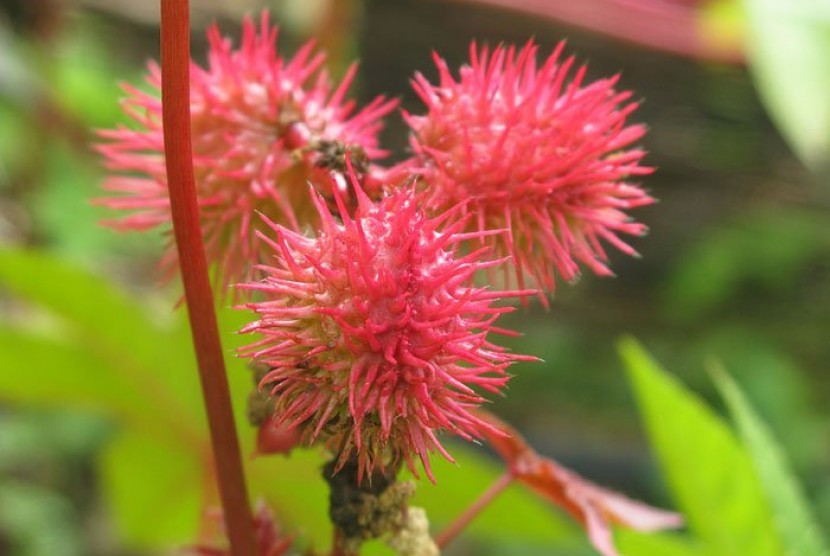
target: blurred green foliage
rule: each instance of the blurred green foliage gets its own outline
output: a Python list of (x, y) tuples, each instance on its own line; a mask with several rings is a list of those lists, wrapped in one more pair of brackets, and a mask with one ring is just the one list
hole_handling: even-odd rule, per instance
[(42, 412), (25, 411), (14, 414), (4, 413), (0, 416), (0, 527), (13, 549), (12, 553), (24, 556), (39, 556), (47, 554), (78, 556), (86, 554), (82, 526), (83, 517), (74, 511), (71, 499), (75, 495), (86, 496), (85, 489), (61, 489), (61, 486), (75, 481), (78, 474), (82, 474), (89, 454), (99, 449), (111, 436), (112, 431), (109, 425), (96, 417), (76, 412), (56, 411)]
[[(687, 519), (689, 532), (695, 539), (692, 553), (710, 556), (731, 556), (735, 554), (782, 556), (822, 556), (830, 553), (799, 486), (780, 449), (735, 382), (719, 367), (713, 374), (737, 425), (740, 436), (701, 400), (658, 366), (639, 344), (629, 339), (620, 343), (620, 350), (634, 388), (653, 449), (679, 508)], [(637, 544), (629, 547), (631, 555), (641, 554)]]
[(800, 278), (817, 262), (830, 255), (830, 235), (824, 233), (827, 215), (803, 209), (763, 208), (748, 212), (740, 221), (712, 230), (706, 235), (697, 239), (679, 261), (667, 283), (666, 312), (672, 317), (689, 323), (710, 316), (713, 312), (726, 308), (748, 290), (767, 296), (784, 294), (798, 287)]

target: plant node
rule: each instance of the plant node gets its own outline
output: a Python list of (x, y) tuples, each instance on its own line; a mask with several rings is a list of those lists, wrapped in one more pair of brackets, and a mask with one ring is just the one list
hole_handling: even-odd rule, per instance
[(384, 472), (377, 470), (360, 480), (358, 460), (352, 458), (336, 472), (337, 460), (332, 460), (323, 468), (323, 477), (330, 484), (329, 509), (330, 519), (342, 536), (343, 551), (347, 554), (356, 553), (363, 542), (389, 535), (394, 539), (411, 528), (407, 502), (414, 492), (415, 486), (411, 481), (403, 482), (396, 482), (397, 469), (388, 469)]

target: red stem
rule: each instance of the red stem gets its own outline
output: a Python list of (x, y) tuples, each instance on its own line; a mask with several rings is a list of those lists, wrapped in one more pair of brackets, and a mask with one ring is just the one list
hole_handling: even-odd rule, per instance
[(253, 520), (243, 470), (219, 335), (203, 242), (193, 174), (189, 87), (190, 51), (189, 7), (187, 0), (161, 0), (161, 34), (162, 100), (165, 155), (173, 224), (188, 313), (208, 420), (226, 526), (233, 556), (255, 556), (255, 538)]
[(346, 552), (344, 545), (345, 538), (343, 534), (341, 529), (335, 527), (333, 534), (333, 542), (332, 551), (330, 556), (349, 556)]
[(443, 549), (463, 531), (475, 517), (477, 517), (505, 488), (511, 484), (514, 479), (514, 475), (509, 471), (505, 473), (492, 485), (452, 523), (441, 532), (434, 540), (440, 549)]

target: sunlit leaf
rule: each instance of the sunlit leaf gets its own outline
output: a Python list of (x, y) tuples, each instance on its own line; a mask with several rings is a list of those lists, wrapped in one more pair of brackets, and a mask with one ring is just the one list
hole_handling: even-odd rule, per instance
[(764, 102), (783, 135), (801, 160), (812, 167), (819, 167), (830, 162), (830, 103), (827, 93), (830, 88), (830, 3), (826, 0), (743, 0), (747, 12), (748, 34), (748, 52), (751, 70)]
[(139, 404), (143, 404), (136, 391), (129, 388), (106, 362), (102, 361), (89, 350), (74, 343), (0, 325), (0, 367), (3, 371), (0, 375), (0, 399), (9, 402), (23, 402), (52, 408), (78, 404), (120, 416), (127, 414), (140, 417)]
[(181, 445), (175, 446), (161, 442), (149, 435), (130, 434), (124, 431), (106, 450), (101, 459), (101, 474), (107, 504), (113, 512), (117, 528), (132, 545), (145, 548), (169, 547), (191, 543), (196, 539), (198, 526), (206, 499), (202, 488), (211, 480), (203, 458), (207, 451), (207, 447)]
[[(106, 362), (110, 373), (116, 373), (137, 392), (134, 399), (153, 400), (154, 411), (190, 434), (201, 434), (204, 429), (204, 414), (190, 339), (181, 314), (153, 314), (137, 299), (131, 298), (102, 277), (40, 252), (0, 248), (0, 287), (61, 317), (75, 334), (75, 344), (84, 346), (99, 362)], [(97, 375), (105, 382), (105, 369)], [(124, 387), (119, 387), (113, 393), (123, 393)]]
[(709, 556), (708, 552), (702, 547), (684, 535), (667, 533), (644, 533), (627, 529), (619, 529), (615, 535), (615, 541), (621, 552), (627, 556)]
[(653, 449), (676, 500), (692, 531), (713, 555), (722, 556), (749, 554), (756, 556), (782, 556), (781, 540), (775, 532), (772, 517), (750, 459), (727, 425), (700, 400), (676, 380), (664, 372), (634, 340), (629, 339), (621, 342), (620, 351), (628, 371)]
[(60, 36), (60, 44), (55, 47), (54, 68), (52, 68), (52, 90), (56, 96), (55, 100), (65, 110), (91, 127), (104, 127), (111, 126), (124, 119), (117, 100), (123, 95), (118, 84), (120, 79), (124, 79), (125, 70), (131, 69), (115, 63), (111, 56), (111, 50), (105, 44), (105, 39), (92, 27), (77, 29), (73, 33)]
[(720, 366), (714, 366), (713, 372), (717, 385), (727, 404), (753, 460), (765, 493), (770, 503), (774, 519), (787, 555), (792, 556), (827, 556), (830, 552), (798, 482), (789, 467), (783, 452), (772, 436), (764, 422), (759, 418), (736, 383)]

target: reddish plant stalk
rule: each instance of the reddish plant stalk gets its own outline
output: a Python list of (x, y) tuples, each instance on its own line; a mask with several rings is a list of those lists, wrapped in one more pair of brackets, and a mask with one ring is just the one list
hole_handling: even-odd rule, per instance
[(439, 548), (443, 549), (463, 531), (470, 523), (477, 516), (507, 487), (512, 483), (515, 477), (510, 471), (507, 471), (494, 483), (474, 502), (457, 517), (455, 521), (445, 528), (434, 540)]
[(333, 533), (333, 542), (332, 551), (330, 556), (355, 556), (351, 553), (347, 552), (345, 545), (345, 537), (341, 529), (336, 526)]
[(193, 170), (190, 112), (190, 75), (189, 5), (187, 0), (161, 0), (161, 51), (163, 123), (165, 154), (173, 225), (192, 336), (208, 418), (213, 454), (216, 466), (220, 493), (232, 556), (255, 556), (254, 524), (247, 492), (230, 397), (200, 225)]

